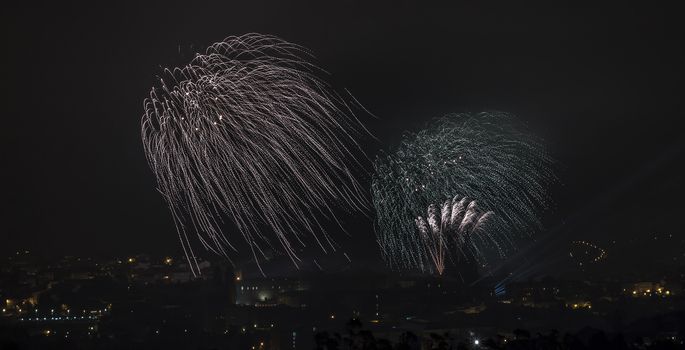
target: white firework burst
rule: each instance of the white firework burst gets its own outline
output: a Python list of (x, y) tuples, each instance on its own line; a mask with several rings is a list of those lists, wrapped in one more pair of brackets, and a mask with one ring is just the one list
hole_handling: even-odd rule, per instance
[(338, 93), (319, 77), (324, 72), (312, 63), (312, 57), (304, 48), (273, 36), (247, 34), (227, 38), (210, 46), (204, 54), (198, 54), (184, 67), (165, 70), (158, 87), (153, 88), (144, 103), (145, 111), (141, 123), (143, 144), (148, 161), (156, 177), (159, 190), (167, 201), (181, 241), (194, 273), (198, 273), (191, 235), (196, 236), (204, 249), (229, 257), (238, 250), (235, 238), (226, 232), (223, 220), (228, 219), (236, 226), (257, 262), (266, 257), (265, 249), (283, 252), (297, 265), (299, 261), (297, 252), (311, 240), (325, 251), (336, 250), (336, 242), (323, 228), (319, 218), (337, 221), (335, 209), (362, 210), (367, 206), (365, 193), (353, 175), (362, 153), (355, 138), (366, 131), (353, 112), (354, 98)]
[(496, 245), (497, 241), (482, 228), (494, 214), (492, 211), (483, 212), (479, 210), (476, 200), (472, 201), (465, 197), (456, 196), (452, 199), (444, 202), (441, 208), (434, 204), (428, 206), (426, 218), (418, 216), (415, 221), (417, 230), (421, 241), (434, 270), (439, 276), (444, 273), (446, 257), (458, 258), (453, 254), (457, 250), (463, 257), (470, 256), (481, 258), (482, 254), (479, 249), (478, 241), (486, 239)]

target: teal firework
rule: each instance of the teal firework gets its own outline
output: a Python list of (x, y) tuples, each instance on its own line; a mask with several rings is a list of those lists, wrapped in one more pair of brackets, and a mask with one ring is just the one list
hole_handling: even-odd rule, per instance
[(499, 112), (486, 112), (475, 114), (453, 114), (435, 120), (419, 133), (406, 133), (398, 147), (376, 159), (372, 185), (373, 204), (377, 213), (376, 234), (385, 261), (394, 269), (417, 269), (427, 272), (442, 274), (446, 262), (456, 264), (469, 260), (484, 266), (490, 257), (504, 257), (515, 249), (518, 237), (528, 237), (541, 228), (540, 213), (549, 207), (548, 187), (555, 179), (552, 169), (552, 160), (540, 141), (534, 137), (510, 114)]

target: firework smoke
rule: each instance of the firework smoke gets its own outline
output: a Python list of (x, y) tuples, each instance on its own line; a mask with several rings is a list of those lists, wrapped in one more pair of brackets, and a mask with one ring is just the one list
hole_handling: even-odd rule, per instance
[(265, 249), (283, 252), (297, 265), (297, 253), (310, 237), (325, 251), (335, 250), (336, 244), (320, 225), (317, 217), (335, 220), (334, 205), (345, 210), (363, 210), (366, 204), (365, 196), (352, 171), (360, 151), (354, 136), (365, 131), (346, 100), (316, 75), (323, 72), (311, 62), (311, 56), (304, 48), (272, 36), (248, 34), (213, 44), (184, 67), (165, 70), (158, 87), (153, 88), (144, 103), (145, 111), (141, 122), (143, 143), (148, 161), (157, 179), (159, 190), (167, 201), (181, 241), (194, 273), (198, 272), (190, 236), (196, 236), (203, 248), (228, 257), (238, 249), (234, 238), (222, 231), (223, 219), (229, 219), (235, 225), (257, 261), (266, 258)]
[[(514, 238), (519, 235), (531, 234), (540, 227), (538, 212), (547, 208), (548, 198), (546, 190), (554, 178), (551, 168), (552, 161), (540, 143), (533, 138), (509, 114), (495, 112), (475, 114), (454, 114), (436, 120), (427, 128), (415, 134), (407, 133), (400, 144), (392, 153), (377, 158), (372, 183), (372, 200), (377, 213), (376, 234), (384, 258), (391, 267), (398, 269), (419, 269), (423, 271), (442, 273), (446, 260), (471, 259), (484, 265), (490, 252), (502, 257), (515, 247)], [(427, 220), (422, 217), (428, 207)]]

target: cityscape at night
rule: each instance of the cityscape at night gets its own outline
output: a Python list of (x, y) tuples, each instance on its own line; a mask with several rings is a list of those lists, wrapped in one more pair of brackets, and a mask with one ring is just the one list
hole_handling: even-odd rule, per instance
[(102, 4), (30, 2), (9, 6), (2, 12), (5, 78), (2, 97), (5, 118), (0, 132), (3, 192), (0, 213), (0, 349), (407, 350), (518, 349), (685, 349), (685, 233), (681, 219), (685, 206), (685, 114), (685, 45), (679, 9), (661, 4), (594, 5), (450, 2), (441, 5), (410, 1), (344, 2), (169, 2), (156, 4), (125, 2)]
[[(200, 261), (202, 277), (193, 277), (184, 258), (168, 256), (153, 257), (142, 254), (102, 260), (69, 256), (46, 263), (28, 251), (20, 251), (3, 261), (2, 282), (4, 336), (39, 347), (68, 348), (136, 348), (144, 345), (153, 348), (205, 348), (306, 349), (344, 347), (349, 341), (361, 348), (475, 348), (506, 348), (507, 344), (533, 340), (544, 347), (551, 332), (558, 332), (559, 343), (580, 342), (612, 349), (620, 329), (623, 341), (642, 339), (643, 347), (665, 342), (676, 345), (680, 343), (683, 321), (685, 269), (666, 270), (663, 275), (601, 276), (596, 255), (573, 259), (569, 256), (592, 252), (570, 247), (566, 274), (558, 277), (547, 276), (497, 284), (491, 279), (470, 287), (457, 278), (427, 276), (420, 274), (388, 274), (356, 265), (337, 271), (309, 271), (277, 276), (248, 275), (224, 262)], [(583, 259), (588, 266), (581, 268), (578, 259)]]

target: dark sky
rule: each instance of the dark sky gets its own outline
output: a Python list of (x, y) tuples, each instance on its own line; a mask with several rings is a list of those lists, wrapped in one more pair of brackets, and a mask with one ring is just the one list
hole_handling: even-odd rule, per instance
[[(141, 146), (139, 125), (143, 101), (161, 68), (186, 63), (193, 53), (227, 36), (253, 32), (273, 34), (312, 49), (335, 85), (346, 88), (380, 119), (368, 122), (381, 143), (368, 148), (370, 155), (397, 142), (403, 130), (419, 128), (432, 118), (450, 112), (501, 110), (516, 114), (546, 139), (560, 166), (561, 187), (553, 189), (557, 207), (545, 220), (551, 232), (565, 221), (562, 238), (579, 237), (606, 245), (612, 240), (640, 242), (655, 235), (675, 235), (682, 252), (685, 163), (683, 132), (685, 79), (685, 56), (681, 12), (674, 8), (655, 8), (643, 2), (635, 6), (596, 8), (560, 7), (519, 7), (515, 1), (504, 4), (453, 1), (451, 6), (428, 6), (425, 1), (316, 1), (288, 4), (284, 1), (222, 1), (208, 6), (186, 1), (174, 6), (162, 1), (155, 5), (119, 2), (91, 7), (25, 2), (24, 7), (3, 9), (3, 118), (1, 132), (2, 196), (0, 253), (8, 253), (25, 248), (43, 254), (113, 255), (134, 252), (166, 253), (179, 250), (172, 223), (147, 166)], [(370, 224), (360, 217), (351, 246), (367, 247), (358, 254), (376, 254)], [(658, 254), (665, 246), (655, 246), (650, 254)]]

